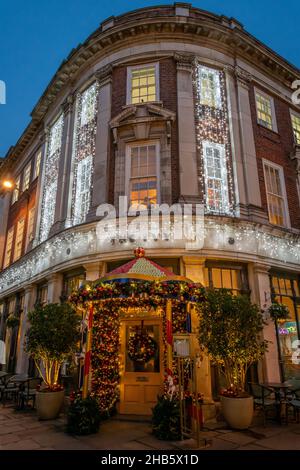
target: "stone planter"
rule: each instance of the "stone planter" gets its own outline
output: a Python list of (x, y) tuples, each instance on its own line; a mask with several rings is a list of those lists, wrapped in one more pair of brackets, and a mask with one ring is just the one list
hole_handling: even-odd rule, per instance
[(234, 429), (247, 429), (251, 424), (253, 417), (253, 397), (233, 398), (229, 397), (221, 396), (221, 409), (224, 417), (229, 426)]
[(64, 398), (64, 390), (59, 391), (45, 392), (36, 392), (36, 405), (38, 417), (41, 420), (46, 420), (53, 419), (57, 418), (61, 410), (63, 404)]

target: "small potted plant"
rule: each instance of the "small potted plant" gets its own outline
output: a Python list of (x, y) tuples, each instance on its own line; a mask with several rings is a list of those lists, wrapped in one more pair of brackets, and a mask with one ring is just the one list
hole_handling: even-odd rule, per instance
[(60, 369), (62, 365), (76, 349), (79, 338), (80, 318), (72, 308), (67, 304), (48, 304), (44, 306), (37, 305), (35, 309), (28, 314), (30, 325), (27, 335), (26, 349), (33, 359), (38, 370), (43, 380), (43, 384), (36, 396), (36, 406), (39, 419), (53, 419), (57, 417), (62, 407), (64, 396), (64, 392), (63, 387), (59, 383)]
[(233, 295), (230, 291), (223, 289), (218, 290), (209, 289), (203, 302), (198, 304), (199, 318), (199, 329), (198, 338), (202, 350), (207, 352), (212, 362), (218, 366), (219, 370), (225, 377), (226, 389), (221, 392), (221, 403), (223, 416), (230, 426), (237, 429), (245, 429), (250, 426), (253, 416), (253, 398), (245, 390), (246, 377), (248, 368), (253, 364), (259, 361), (267, 350), (267, 342), (261, 339), (264, 322), (261, 311), (257, 305), (252, 304), (248, 296), (244, 295)]

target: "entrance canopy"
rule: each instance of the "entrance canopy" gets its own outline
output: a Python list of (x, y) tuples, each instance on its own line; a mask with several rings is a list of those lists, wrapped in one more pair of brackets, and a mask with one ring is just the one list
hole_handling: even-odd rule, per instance
[(115, 299), (130, 299), (130, 305), (145, 303), (147, 300), (152, 306), (159, 305), (168, 299), (173, 299), (174, 301), (197, 302), (203, 299), (204, 295), (204, 289), (202, 285), (194, 282), (184, 277), (175, 275), (173, 272), (159, 265), (146, 257), (145, 252), (143, 248), (137, 248), (134, 252), (135, 258), (120, 267), (115, 269), (102, 278), (89, 285), (83, 286), (76, 291), (72, 293), (69, 299), (71, 303), (79, 307), (91, 302), (98, 302)]

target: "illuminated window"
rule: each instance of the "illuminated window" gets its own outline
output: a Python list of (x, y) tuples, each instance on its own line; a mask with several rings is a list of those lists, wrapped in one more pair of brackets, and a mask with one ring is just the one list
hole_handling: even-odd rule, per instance
[(18, 221), (17, 226), (16, 236), (15, 243), (14, 256), (13, 261), (15, 261), (19, 259), (21, 255), (22, 252), (23, 238), (25, 223), (25, 219), (23, 218)]
[(90, 155), (79, 162), (77, 166), (76, 183), (75, 205), (74, 208), (74, 223), (77, 224), (84, 222), (90, 206), (91, 192), (91, 184), (93, 157)]
[(159, 100), (158, 91), (158, 64), (153, 65), (134, 67), (128, 67), (128, 81), (127, 102), (129, 103), (136, 104), (146, 102), (151, 102)]
[(28, 214), (27, 231), (26, 248), (26, 250), (28, 245), (34, 238), (34, 223), (35, 211), (35, 207), (33, 207), (29, 210)]
[(20, 174), (15, 180), (15, 186), (12, 195), (12, 199), (11, 204), (13, 204), (19, 199), (20, 185)]
[(91, 121), (95, 116), (96, 106), (96, 102), (97, 92), (96, 85), (95, 83), (92, 85), (82, 93), (81, 98), (81, 113), (80, 124), (81, 126), (85, 125)]
[(40, 172), (41, 162), (41, 155), (42, 157), (41, 151), (39, 151), (36, 156), (35, 164), (34, 169), (34, 179), (35, 179), (39, 176)]
[(298, 145), (300, 145), (300, 115), (298, 115), (291, 113), (291, 118), (294, 135), (295, 143)]
[(199, 69), (199, 73), (198, 77), (199, 83), (198, 82), (200, 97), (200, 103), (203, 105), (215, 108), (221, 108), (222, 105), (221, 98), (220, 76), (218, 71), (214, 69), (206, 68), (208, 67), (201, 66)]
[(272, 98), (266, 95), (261, 92), (256, 91), (256, 101), (257, 117), (258, 123), (267, 128), (277, 132), (277, 128), (275, 114), (274, 102)]
[(271, 275), (272, 300), (283, 304), (289, 309), (289, 319), (277, 320), (278, 338), (278, 345), (280, 349), (283, 376), (284, 380), (295, 379), (300, 379), (300, 365), (298, 361), (294, 361), (293, 357), (297, 357), (299, 353), (298, 351), (299, 337), (298, 333), (299, 329), (300, 313), (299, 287), (300, 289), (299, 279), (295, 276), (285, 273)]
[(5, 269), (10, 264), (11, 260), (12, 248), (14, 233), (14, 227), (12, 227), (8, 230), (7, 234), (6, 245), (4, 259), (3, 268)]
[(237, 266), (212, 264), (205, 268), (205, 282), (206, 286), (217, 289), (227, 289), (231, 290), (234, 294), (243, 293), (248, 293), (248, 286), (247, 273), (244, 267)]
[(37, 298), (36, 303), (40, 305), (44, 305), (48, 303), (48, 285), (46, 284), (40, 284), (37, 289)]
[(204, 171), (205, 175), (205, 189), (206, 211), (213, 213), (227, 213), (229, 209), (228, 180), (225, 152), (225, 146), (222, 144), (218, 144), (204, 140), (203, 145)]
[(31, 170), (31, 162), (29, 162), (25, 168), (23, 174), (23, 178), (22, 191), (24, 191), (28, 189), (30, 184)]
[(270, 162), (264, 161), (264, 169), (265, 183), (267, 195), (268, 210), (269, 214), (269, 222), (275, 225), (284, 226), (288, 225), (288, 213), (286, 195), (284, 181), (284, 177), (282, 168)]
[(158, 158), (158, 144), (146, 144), (139, 146), (132, 146), (128, 147), (129, 151), (126, 170), (129, 177), (125, 179), (129, 182), (129, 193), (130, 205), (134, 206), (143, 205), (148, 207), (152, 204), (158, 203), (158, 166), (157, 162)]

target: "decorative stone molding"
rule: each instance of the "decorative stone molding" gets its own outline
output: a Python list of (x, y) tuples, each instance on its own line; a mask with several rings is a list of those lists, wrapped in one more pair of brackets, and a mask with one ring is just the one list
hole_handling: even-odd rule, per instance
[(290, 154), (290, 158), (291, 160), (296, 162), (296, 170), (298, 178), (300, 178), (300, 145), (295, 145), (293, 152)]
[(238, 66), (236, 66), (235, 69), (235, 76), (238, 82), (239, 82), (243, 85), (248, 87), (252, 80), (252, 75), (242, 68)]
[(167, 138), (169, 143), (171, 138), (171, 131), (172, 123), (176, 117), (175, 113), (156, 104), (143, 103), (143, 104), (125, 106), (125, 109), (110, 121), (110, 126), (112, 130), (114, 139), (114, 144), (117, 144), (118, 140), (118, 128), (126, 126), (130, 126), (134, 129), (134, 133), (137, 139), (147, 139), (150, 131), (151, 125), (156, 122), (161, 121), (165, 121)]
[(64, 102), (62, 103), (61, 108), (62, 111), (65, 115), (72, 112), (74, 101), (75, 101), (74, 98), (73, 94), (69, 94)]
[(103, 86), (112, 81), (112, 74), (113, 68), (111, 64), (109, 64), (99, 69), (95, 74), (95, 78), (98, 80), (100, 88), (102, 86)]
[(195, 55), (190, 53), (180, 53), (176, 52), (174, 55), (174, 59), (176, 63), (177, 69), (177, 70), (181, 70), (189, 72), (192, 72), (192, 69), (195, 62)]

